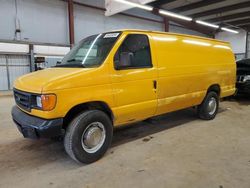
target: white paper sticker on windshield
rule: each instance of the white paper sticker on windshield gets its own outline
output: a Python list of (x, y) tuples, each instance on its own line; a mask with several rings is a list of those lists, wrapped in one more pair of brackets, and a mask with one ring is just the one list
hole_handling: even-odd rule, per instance
[(114, 38), (118, 36), (120, 34), (118, 33), (109, 33), (105, 34), (106, 35), (102, 38)]

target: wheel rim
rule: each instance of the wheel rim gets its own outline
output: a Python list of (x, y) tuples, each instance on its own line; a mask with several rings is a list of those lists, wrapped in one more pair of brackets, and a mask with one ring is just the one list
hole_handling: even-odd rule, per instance
[(99, 150), (102, 146), (105, 140), (106, 136), (106, 132), (104, 126), (101, 122), (94, 122), (90, 124), (89, 124), (85, 130), (84, 131), (81, 138), (81, 143), (84, 150), (89, 153), (94, 153)]
[(217, 107), (217, 102), (215, 98), (213, 96), (208, 102), (208, 108), (207, 108), (209, 115), (213, 115), (216, 111)]

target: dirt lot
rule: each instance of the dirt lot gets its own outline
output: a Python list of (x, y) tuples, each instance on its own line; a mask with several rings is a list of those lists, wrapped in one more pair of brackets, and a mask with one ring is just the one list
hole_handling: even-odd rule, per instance
[(220, 108), (219, 113), (216, 119), (212, 121), (203, 121), (196, 118), (193, 109), (189, 109), (180, 111), (155, 118), (151, 121), (141, 122), (125, 128), (116, 130), (113, 141), (113, 145), (102, 159), (93, 164), (87, 165), (80, 165), (71, 160), (64, 151), (62, 143), (49, 140), (32, 140), (24, 139), (18, 131), (11, 119), (10, 113), (11, 107), (14, 103), (11, 97), (0, 97), (0, 187), (26, 187), (103, 187), (140, 187), (197, 188), (205, 187), (208, 188), (250, 188), (250, 99), (242, 98), (222, 102)]

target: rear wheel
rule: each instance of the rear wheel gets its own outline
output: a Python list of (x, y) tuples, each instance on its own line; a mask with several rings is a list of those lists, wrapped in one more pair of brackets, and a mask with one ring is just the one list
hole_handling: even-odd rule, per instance
[(91, 163), (96, 161), (102, 157), (105, 153), (109, 147), (111, 143), (113, 134), (113, 127), (112, 123), (110, 119), (104, 112), (97, 110), (92, 110), (81, 113), (72, 120), (67, 129), (64, 139), (64, 146), (66, 151), (72, 159), (78, 162), (85, 163)]
[(217, 93), (212, 91), (210, 92), (208, 92), (205, 98), (202, 103), (198, 106), (198, 110), (197, 108), (199, 118), (206, 120), (209, 120), (214, 119), (218, 111), (219, 103), (219, 97)]

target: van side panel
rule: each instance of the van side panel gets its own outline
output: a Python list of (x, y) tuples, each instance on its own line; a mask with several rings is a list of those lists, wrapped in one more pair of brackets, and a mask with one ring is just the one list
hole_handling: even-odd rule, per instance
[(236, 80), (236, 64), (234, 55), (229, 44), (227, 45), (230, 49), (221, 48), (221, 44), (217, 43), (214, 45), (217, 46), (217, 47), (214, 53), (215, 53), (215, 61), (220, 65), (220, 69), (217, 72), (219, 76), (221, 90), (220, 95), (221, 98), (229, 96), (234, 94), (236, 90), (235, 86)]
[(221, 97), (232, 95), (235, 90), (235, 74), (236, 69), (233, 55), (231, 49), (228, 44), (215, 41), (176, 35), (170, 34), (162, 34), (154, 33), (152, 34), (154, 41), (154, 48), (153, 53), (156, 57), (158, 64), (158, 104), (157, 115), (164, 113), (197, 105), (201, 103), (204, 98), (209, 87), (214, 84), (218, 84), (221, 89)]

